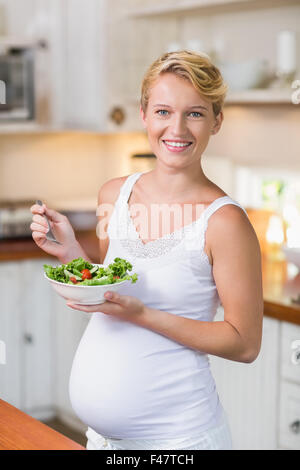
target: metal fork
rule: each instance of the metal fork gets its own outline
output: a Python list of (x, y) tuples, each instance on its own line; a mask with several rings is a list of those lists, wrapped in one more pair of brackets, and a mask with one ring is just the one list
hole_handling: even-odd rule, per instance
[[(43, 216), (45, 219), (48, 225), (49, 230), (46, 234), (46, 236), (47, 240), (52, 241), (58, 244), (62, 244), (58, 241), (57, 241), (53, 233), (52, 232), (49, 221), (46, 215), (44, 213)], [(36, 200), (36, 204), (43, 206), (43, 202), (40, 200)]]

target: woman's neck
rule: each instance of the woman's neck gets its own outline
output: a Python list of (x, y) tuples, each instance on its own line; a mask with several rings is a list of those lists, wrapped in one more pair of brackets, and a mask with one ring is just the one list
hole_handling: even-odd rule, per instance
[(191, 197), (202, 190), (200, 189), (206, 187), (211, 183), (208, 179), (200, 166), (196, 169), (188, 170), (184, 171), (171, 168), (172, 169), (166, 168), (168, 169), (158, 167), (158, 166), (148, 173), (149, 182), (155, 191), (157, 198), (162, 197), (165, 201), (166, 197), (169, 201), (175, 200)]

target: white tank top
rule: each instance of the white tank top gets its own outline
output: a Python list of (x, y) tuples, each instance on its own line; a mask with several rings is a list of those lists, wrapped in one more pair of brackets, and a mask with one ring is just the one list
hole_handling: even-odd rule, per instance
[[(207, 355), (187, 347), (153, 331), (98, 312), (93, 314), (76, 352), (70, 378), (70, 398), (74, 411), (83, 422), (103, 436), (122, 439), (160, 439), (192, 436), (217, 425), (223, 412), (210, 369)], [(127, 178), (121, 189), (108, 225), (110, 244), (103, 264), (109, 264), (117, 257), (124, 258), (133, 264), (133, 272), (138, 272), (138, 282), (125, 287), (121, 293), (138, 297), (149, 307), (200, 321), (213, 321), (220, 301), (212, 273), (212, 267), (204, 250), (206, 229), (209, 218), (216, 210), (226, 204), (240, 205), (228, 196), (218, 198), (204, 210), (196, 221), (170, 234), (145, 244), (141, 240), (130, 216), (127, 203), (134, 184), (142, 173), (134, 173)]]

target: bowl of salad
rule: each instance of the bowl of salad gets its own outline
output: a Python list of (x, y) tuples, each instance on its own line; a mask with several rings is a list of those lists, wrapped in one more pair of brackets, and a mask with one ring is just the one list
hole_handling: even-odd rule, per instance
[(73, 301), (82, 305), (91, 305), (100, 304), (106, 301), (104, 297), (105, 292), (110, 291), (118, 291), (125, 283), (135, 283), (138, 279), (137, 274), (129, 274), (132, 269), (131, 263), (121, 258), (115, 258), (113, 263), (106, 266), (101, 264), (93, 264), (80, 257), (73, 260), (68, 263), (57, 266), (44, 265), (44, 276), (50, 283), (55, 291), (62, 297)]

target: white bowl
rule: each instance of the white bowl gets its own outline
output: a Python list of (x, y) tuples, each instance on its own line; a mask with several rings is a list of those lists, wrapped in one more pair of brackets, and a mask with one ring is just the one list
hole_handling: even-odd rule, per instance
[(49, 281), (53, 288), (59, 295), (65, 299), (71, 300), (78, 304), (83, 305), (94, 305), (103, 303), (107, 300), (104, 297), (105, 292), (110, 291), (116, 292), (120, 290), (121, 286), (123, 286), (127, 283), (131, 283), (131, 280), (125, 280), (114, 284), (110, 284), (95, 286), (73, 285), (69, 284), (65, 284), (51, 279), (44, 273), (45, 278)]
[(281, 248), (288, 262), (292, 263), (300, 269), (300, 247), (289, 247), (285, 245), (284, 244)]
[(265, 82), (268, 77), (268, 65), (266, 61), (262, 59), (256, 59), (237, 63), (223, 63), (219, 67), (225, 82), (229, 85), (229, 91), (238, 91), (257, 88), (264, 85)]

